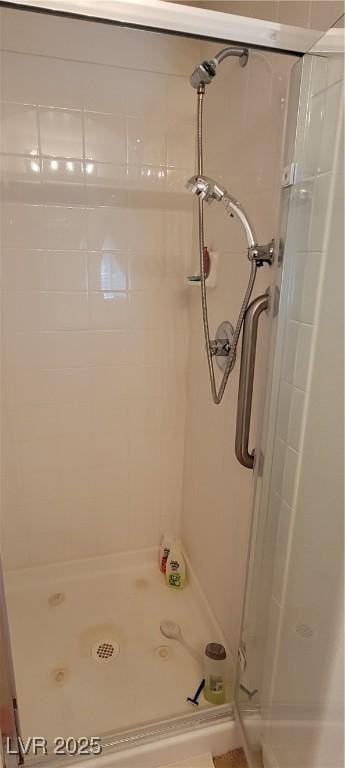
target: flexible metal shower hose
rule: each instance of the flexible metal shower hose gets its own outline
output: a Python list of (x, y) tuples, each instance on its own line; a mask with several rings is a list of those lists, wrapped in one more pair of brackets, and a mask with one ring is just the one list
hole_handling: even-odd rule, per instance
[[(246, 311), (250, 300), (254, 285), (256, 276), (257, 268), (255, 261), (251, 261), (251, 268), (249, 280), (236, 325), (231, 343), (228, 360), (227, 367), (224, 373), (218, 391), (216, 384), (210, 336), (208, 316), (207, 297), (206, 281), (204, 257), (204, 202), (199, 196), (198, 200), (199, 240), (200, 272), (200, 277), (202, 312), (204, 333), (212, 397), (215, 404), (220, 404), (223, 397), (229, 376), (234, 366), (239, 339)], [(204, 90), (200, 89), (198, 93), (197, 122), (197, 141), (198, 175), (202, 177), (203, 171), (203, 110)]]

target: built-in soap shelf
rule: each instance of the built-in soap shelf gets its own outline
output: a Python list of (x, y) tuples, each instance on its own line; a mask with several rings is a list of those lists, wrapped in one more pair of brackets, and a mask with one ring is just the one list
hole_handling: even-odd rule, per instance
[[(218, 262), (219, 256), (218, 252), (208, 249), (209, 263), (209, 270), (208, 275), (206, 279), (206, 284), (207, 288), (215, 288), (217, 283), (217, 278)], [(186, 281), (190, 287), (196, 287), (200, 288), (200, 266), (199, 261), (195, 269), (194, 273), (186, 277)]]

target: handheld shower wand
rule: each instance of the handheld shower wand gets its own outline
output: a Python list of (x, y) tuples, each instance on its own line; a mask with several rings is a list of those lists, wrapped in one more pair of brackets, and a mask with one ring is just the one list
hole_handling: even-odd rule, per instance
[[(205, 87), (212, 81), (216, 74), (218, 65), (229, 56), (239, 56), (241, 66), (246, 66), (248, 58), (248, 49), (227, 47), (223, 49), (211, 60), (202, 62), (194, 71), (190, 79), (192, 85), (197, 91), (197, 155), (198, 159), (197, 174), (189, 179), (186, 185), (198, 198), (199, 247), (202, 314), (207, 357), (212, 397), (215, 404), (221, 404), (229, 376), (235, 364), (237, 348), (245, 314), (249, 304), (256, 277), (257, 267), (265, 263), (272, 263), (273, 255), (273, 242), (266, 246), (258, 246), (253, 228), (244, 209), (221, 185), (203, 174), (203, 106)], [(208, 315), (204, 253), (205, 246), (204, 239), (204, 202), (210, 204), (214, 201), (223, 202), (230, 216), (236, 215), (244, 228), (248, 246), (248, 257), (251, 263), (251, 268), (248, 284), (235, 328), (228, 323), (222, 323), (217, 332), (216, 340), (211, 340), (209, 326)], [(222, 379), (217, 390), (213, 360), (213, 356), (221, 356), (223, 362), (220, 366), (224, 371)], [(230, 328), (224, 340), (224, 327)], [(224, 369), (224, 356), (227, 360)]]

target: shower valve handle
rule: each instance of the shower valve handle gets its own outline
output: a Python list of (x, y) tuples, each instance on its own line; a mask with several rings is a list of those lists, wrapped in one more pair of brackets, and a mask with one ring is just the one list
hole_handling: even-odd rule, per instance
[(210, 342), (211, 352), (212, 356), (228, 356), (230, 352), (230, 345), (228, 339), (224, 338), (225, 339), (215, 339)]

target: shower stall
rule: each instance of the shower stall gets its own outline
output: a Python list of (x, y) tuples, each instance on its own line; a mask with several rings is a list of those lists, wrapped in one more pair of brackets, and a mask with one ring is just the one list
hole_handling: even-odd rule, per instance
[[(3, 765), (45, 763), (85, 757), (102, 755), (120, 767), (152, 768), (207, 750), (217, 755), (245, 743), (251, 767), (339, 768), (342, 698), (334, 678), (339, 678), (341, 501), (342, 451), (337, 408), (341, 408), (339, 352), (340, 329), (342, 150), (343, 25), (337, 14), (325, 23), (287, 24), (165, 2), (102, 2), (31, 0), (1, 3), (1, 436), (0, 725)], [(225, 699), (217, 705), (194, 695), (203, 679), (206, 643), (220, 643), (226, 650)], [(182, 590), (169, 588), (159, 566), (159, 547), (164, 534), (181, 543), (188, 578)], [(321, 729), (323, 741), (318, 763), (312, 760)], [(332, 729), (324, 727), (325, 706)]]

